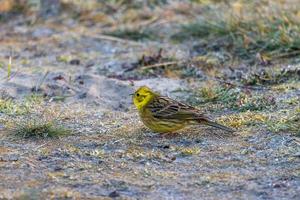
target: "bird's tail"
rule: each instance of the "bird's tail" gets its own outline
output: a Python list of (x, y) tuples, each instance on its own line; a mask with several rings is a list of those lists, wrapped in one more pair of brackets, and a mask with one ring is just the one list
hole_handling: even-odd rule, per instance
[(203, 122), (205, 123), (204, 124), (217, 128), (221, 129), (228, 132), (235, 132), (235, 130), (231, 128), (225, 126), (212, 121), (207, 120)]

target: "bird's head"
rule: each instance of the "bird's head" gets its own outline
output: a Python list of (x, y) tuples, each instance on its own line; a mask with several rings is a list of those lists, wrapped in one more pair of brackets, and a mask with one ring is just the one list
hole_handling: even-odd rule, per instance
[(156, 93), (151, 90), (151, 89), (146, 86), (143, 86), (138, 89), (137, 89), (133, 95), (133, 100), (134, 104), (137, 108), (139, 110), (143, 109), (143, 107), (147, 105), (156, 95)]

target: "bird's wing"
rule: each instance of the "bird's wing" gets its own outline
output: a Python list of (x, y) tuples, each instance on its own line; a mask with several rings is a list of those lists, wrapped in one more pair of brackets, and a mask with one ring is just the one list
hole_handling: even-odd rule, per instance
[(154, 117), (164, 119), (180, 119), (187, 120), (204, 119), (209, 120), (209, 118), (202, 114), (198, 109), (194, 108), (191, 106), (184, 104), (172, 99), (165, 97), (158, 96), (153, 99), (151, 103), (148, 104), (147, 108), (150, 110)]

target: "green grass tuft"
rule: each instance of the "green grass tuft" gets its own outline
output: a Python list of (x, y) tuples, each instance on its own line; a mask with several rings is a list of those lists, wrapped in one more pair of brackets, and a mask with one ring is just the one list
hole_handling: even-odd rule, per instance
[(64, 136), (70, 134), (70, 130), (67, 129), (59, 125), (54, 121), (47, 121), (38, 117), (33, 118), (19, 121), (17, 126), (13, 129), (14, 134), (23, 138), (33, 138), (37, 139), (42, 138), (50, 138)]
[(61, 119), (61, 111), (51, 107), (47, 107), (44, 103), (44, 97), (40, 95), (36, 94), (31, 94), (33, 95), (26, 96), (23, 101), (19, 102), (9, 98), (5, 99), (0, 99), (0, 113), (3, 113), (9, 116), (11, 116), (10, 120), (5, 120), (6, 127), (10, 130), (16, 135), (20, 136), (24, 138), (36, 138), (57, 137), (66, 135), (70, 133), (70, 131), (59, 124), (59, 119)]

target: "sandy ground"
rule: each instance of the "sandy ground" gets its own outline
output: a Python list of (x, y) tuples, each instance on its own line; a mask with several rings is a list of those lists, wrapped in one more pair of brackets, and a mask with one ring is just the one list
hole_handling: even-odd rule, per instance
[[(264, 123), (249, 124), (239, 127), (234, 135), (224, 133), (214, 129), (200, 126), (192, 127), (173, 135), (163, 136), (152, 132), (143, 126), (132, 103), (130, 94), (139, 86), (146, 85), (169, 96), (185, 101), (198, 98), (187, 92), (201, 86), (206, 78), (200, 69), (193, 78), (181, 78), (170, 76), (158, 76), (127, 71), (128, 66), (140, 59), (143, 54), (150, 55), (157, 53), (160, 47), (164, 49), (164, 55), (173, 56), (179, 59), (189, 56), (187, 44), (172, 45), (167, 42), (145, 42), (114, 41), (89, 34), (85, 28), (76, 23), (84, 32), (71, 31), (64, 25), (60, 26), (51, 22), (29, 26), (22, 22), (13, 21), (6, 24), (1, 24), (0, 54), (1, 62), (7, 63), (12, 49), (12, 77), (7, 80), (5, 68), (1, 68), (1, 94), (20, 102), (34, 91), (46, 97), (41, 107), (54, 109), (61, 114), (60, 123), (69, 128), (73, 132), (69, 136), (40, 139), (15, 137), (7, 124), (19, 123), (16, 116), (0, 112), (0, 199), (108, 199), (112, 198), (123, 199), (300, 199), (300, 140), (291, 133), (275, 133), (267, 129)], [(291, 97), (299, 97), (299, 87), (289, 93), (276, 93), (276, 99)], [(226, 116), (231, 110), (212, 110), (209, 114), (215, 117)], [(29, 114), (25, 114), (20, 117), (26, 119)]]

